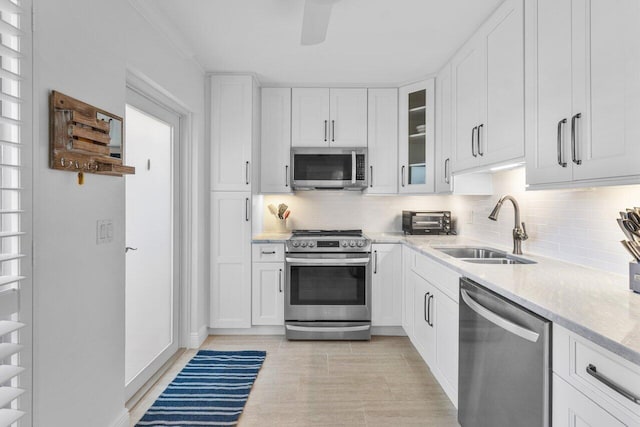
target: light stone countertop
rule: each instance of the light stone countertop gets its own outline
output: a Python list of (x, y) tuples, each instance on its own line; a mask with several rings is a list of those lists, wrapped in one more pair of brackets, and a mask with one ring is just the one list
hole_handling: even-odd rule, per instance
[(266, 232), (253, 236), (252, 243), (283, 243), (291, 237), (291, 232)]
[[(510, 252), (512, 247), (492, 244), (488, 245), (483, 242), (457, 236), (406, 236), (401, 232), (364, 232), (375, 243), (401, 243), (419, 252), (535, 313), (571, 330), (634, 363), (640, 365), (640, 295), (629, 291), (628, 277), (535, 255), (524, 254), (522, 257), (538, 262), (535, 264), (501, 265), (476, 264), (465, 262), (447, 255), (433, 248), (439, 246), (474, 246), (489, 247)], [(283, 243), (291, 233), (264, 233), (253, 237), (253, 243)]]

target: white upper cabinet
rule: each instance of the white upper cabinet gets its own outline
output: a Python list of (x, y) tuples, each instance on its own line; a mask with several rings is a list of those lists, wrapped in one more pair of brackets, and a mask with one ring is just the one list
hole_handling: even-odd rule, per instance
[(487, 21), (484, 39), (486, 66), (486, 121), (479, 134), (479, 152), (482, 164), (495, 164), (524, 157), (524, 31), (523, 0), (509, 0)]
[(348, 89), (330, 89), (330, 146), (337, 147), (367, 147), (367, 89), (361, 88), (350, 88)]
[(452, 66), (454, 89), (455, 150), (454, 171), (470, 169), (479, 165), (479, 155), (477, 145), (479, 129), (483, 122), (484, 63), (482, 45), (475, 39), (465, 45), (452, 61)]
[(291, 193), (290, 172), (291, 122), (291, 88), (263, 88), (261, 99), (261, 181), (261, 193)]
[(395, 194), (398, 190), (397, 160), (398, 156), (398, 89), (368, 89), (368, 132), (369, 186), (366, 194)]
[(216, 191), (251, 191), (252, 175), (252, 142), (254, 135), (254, 103), (256, 84), (253, 76), (223, 75), (213, 75), (210, 80), (211, 88), (210, 96), (211, 114), (210, 118), (211, 166), (210, 170), (211, 190)]
[(292, 109), (291, 113), (292, 119), (292, 136), (291, 145), (294, 147), (317, 147), (328, 146), (329, 142), (329, 110), (330, 102), (329, 89), (325, 88), (292, 88)]
[(312, 88), (293, 88), (292, 93), (292, 108), (291, 115), (292, 147), (323, 147), (327, 146), (340, 147), (367, 147), (367, 90), (358, 88), (342, 89)]
[(531, 25), (527, 25), (527, 60), (528, 74), (527, 89), (529, 93), (527, 107), (528, 130), (527, 135), (527, 165), (526, 170), (528, 183), (548, 183), (572, 180), (572, 170), (569, 146), (567, 139), (572, 108), (571, 101), (572, 82), (571, 69), (571, 0), (529, 2), (526, 14)]
[(527, 110), (528, 123), (527, 146), (527, 183), (535, 186), (561, 183), (565, 186), (636, 183), (640, 170), (637, 160), (640, 156), (640, 43), (640, 3), (636, 0), (593, 0), (589, 1), (553, 0), (527, 1), (527, 49), (528, 53)]
[(452, 60), (454, 103), (454, 115), (455, 157), (453, 170), (457, 172), (506, 162), (510, 160), (521, 159), (524, 155), (524, 31), (523, 0), (506, 0)]
[(435, 136), (435, 189), (436, 193), (447, 193), (451, 192), (453, 188), (452, 181), (452, 147), (453, 143), (452, 136), (452, 98), (451, 65), (447, 64), (438, 74), (436, 78), (436, 93), (435, 116), (436, 121)]
[(399, 88), (399, 145), (398, 150), (399, 156), (400, 182), (399, 193), (433, 193), (435, 189), (434, 180), (434, 163), (435, 143), (434, 139), (435, 117), (434, 113), (435, 102), (434, 78)]

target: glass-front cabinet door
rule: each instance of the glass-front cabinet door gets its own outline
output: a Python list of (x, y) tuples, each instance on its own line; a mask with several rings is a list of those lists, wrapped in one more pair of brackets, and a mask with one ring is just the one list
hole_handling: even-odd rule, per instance
[(400, 193), (431, 193), (435, 191), (434, 180), (434, 157), (435, 153), (434, 134), (434, 101), (435, 95), (433, 78), (425, 81), (402, 87), (399, 91), (399, 151)]

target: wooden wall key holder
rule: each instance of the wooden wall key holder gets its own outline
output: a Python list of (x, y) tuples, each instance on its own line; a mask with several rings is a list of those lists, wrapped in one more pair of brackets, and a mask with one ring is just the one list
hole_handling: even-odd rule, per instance
[[(124, 174), (135, 174), (135, 167), (122, 165), (123, 141), (123, 119), (117, 116), (70, 97), (56, 91), (52, 91), (50, 97), (50, 167), (54, 169), (103, 175), (120, 176)], [(83, 176), (79, 174), (79, 182)]]

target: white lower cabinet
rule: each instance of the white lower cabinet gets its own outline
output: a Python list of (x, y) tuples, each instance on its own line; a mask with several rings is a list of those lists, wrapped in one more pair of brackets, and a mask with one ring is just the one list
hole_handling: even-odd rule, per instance
[[(434, 263), (426, 257), (408, 249), (409, 260), (405, 267), (406, 281), (405, 292), (408, 284), (413, 290), (413, 322), (410, 331), (405, 328), (411, 340), (454, 405), (457, 406), (458, 358), (458, 316), (459, 306), (457, 302), (448, 295), (452, 293), (451, 276), (457, 274), (439, 265), (434, 265), (432, 269), (424, 267)], [(433, 274), (427, 273), (433, 270)]]
[(553, 330), (553, 387), (553, 427), (574, 426), (640, 426), (640, 406), (630, 398), (640, 396), (640, 367), (586, 339), (554, 323)]
[(249, 328), (251, 324), (251, 193), (245, 192), (212, 192), (211, 197), (211, 265), (210, 288), (210, 328)]
[(626, 425), (592, 401), (579, 391), (567, 383), (555, 373), (553, 375), (552, 406), (553, 410), (552, 423), (553, 427), (585, 427), (589, 426), (594, 427), (622, 427)]
[(433, 315), (436, 334), (435, 362), (439, 373), (438, 378), (443, 388), (451, 399), (455, 406), (457, 406), (458, 374), (458, 345), (459, 305), (454, 301), (443, 293), (436, 289), (435, 295), (432, 301), (433, 309)]
[(284, 294), (285, 284), (284, 243), (254, 243), (252, 249), (252, 292), (251, 301), (253, 325), (284, 325)]
[(436, 335), (434, 326), (436, 312), (433, 300), (435, 297), (435, 289), (430, 283), (411, 270), (410, 274), (414, 283), (414, 321), (413, 342), (429, 367), (433, 369), (436, 362), (436, 355), (435, 351), (436, 345)]
[(284, 263), (280, 262), (276, 263), (266, 263), (254, 262), (252, 270), (252, 325), (284, 325)]
[(409, 338), (413, 338), (414, 322), (414, 284), (415, 280), (411, 270), (411, 262), (414, 252), (403, 244), (402, 249), (402, 327)]
[(373, 262), (372, 287), (372, 326), (400, 326), (402, 322), (402, 249), (401, 244), (375, 244), (372, 246)]

